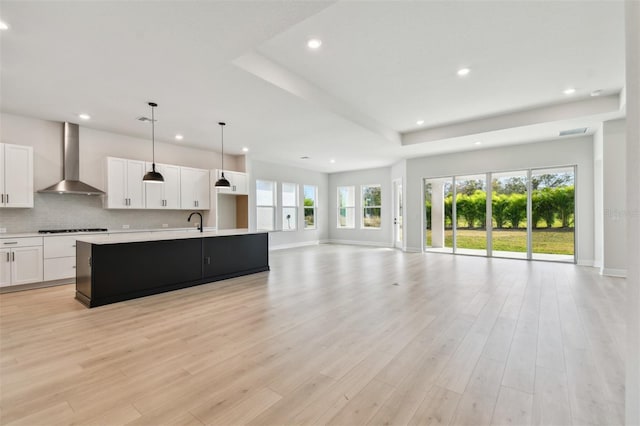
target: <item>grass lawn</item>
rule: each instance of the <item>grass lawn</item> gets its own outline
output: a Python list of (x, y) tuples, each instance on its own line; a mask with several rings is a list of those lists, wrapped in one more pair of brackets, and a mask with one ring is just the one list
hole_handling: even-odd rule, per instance
[[(573, 228), (566, 230), (556, 229), (552, 228), (551, 230), (543, 229), (533, 230), (532, 241), (534, 253), (573, 255), (574, 253), (574, 233)], [(493, 250), (500, 251), (526, 252), (526, 230), (494, 229), (492, 232), (493, 246)], [(486, 231), (482, 229), (473, 230), (463, 229), (458, 229), (457, 236), (458, 248), (477, 249), (486, 249)], [(452, 230), (445, 230), (445, 247), (452, 247), (453, 243)], [(427, 245), (431, 245), (431, 231), (427, 230)]]

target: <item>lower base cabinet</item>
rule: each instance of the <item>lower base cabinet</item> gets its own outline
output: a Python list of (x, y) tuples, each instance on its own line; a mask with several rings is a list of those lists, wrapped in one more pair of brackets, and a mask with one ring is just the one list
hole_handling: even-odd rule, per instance
[(42, 238), (19, 238), (12, 240), (2, 240), (2, 245), (15, 245), (15, 247), (9, 248), (0, 248), (0, 286), (27, 284), (38, 282), (43, 280), (43, 259)]

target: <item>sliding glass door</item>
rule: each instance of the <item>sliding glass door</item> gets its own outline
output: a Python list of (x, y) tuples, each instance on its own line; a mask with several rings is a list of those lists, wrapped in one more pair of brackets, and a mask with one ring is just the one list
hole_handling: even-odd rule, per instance
[(496, 257), (518, 258), (527, 259), (527, 202), (528, 197), (527, 184), (527, 171), (515, 171), (517, 172), (497, 173), (491, 173), (492, 185), (492, 194), (491, 211), (493, 224), (491, 237), (492, 243), (492, 255)]
[(575, 262), (575, 166), (537, 169), (424, 179), (425, 225), (425, 251), (512, 258)]
[(454, 189), (453, 182), (453, 178), (445, 178), (441, 179), (426, 179), (424, 184), (425, 204), (425, 247), (430, 251), (449, 253), (453, 253), (453, 195)]
[(532, 197), (532, 259), (566, 261), (572, 262), (574, 258), (575, 220), (575, 183), (573, 167), (533, 170), (531, 175)]
[(474, 175), (472, 176), (455, 176), (456, 199), (455, 208), (455, 252), (463, 254), (487, 256), (486, 207), (486, 175)]

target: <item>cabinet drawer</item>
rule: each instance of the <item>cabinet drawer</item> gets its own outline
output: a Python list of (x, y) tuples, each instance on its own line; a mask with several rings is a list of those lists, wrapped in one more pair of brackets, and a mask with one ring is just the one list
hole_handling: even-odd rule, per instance
[(71, 236), (68, 235), (64, 236), (60, 236), (44, 237), (44, 259), (74, 256), (75, 257), (76, 252), (75, 248), (77, 236)]
[(28, 247), (31, 246), (42, 246), (43, 241), (42, 237), (25, 237), (23, 238), (12, 238), (0, 239), (0, 248)]
[(76, 272), (76, 258), (75, 257), (65, 257), (49, 259), (44, 259), (44, 280), (47, 281), (71, 278), (75, 278)]

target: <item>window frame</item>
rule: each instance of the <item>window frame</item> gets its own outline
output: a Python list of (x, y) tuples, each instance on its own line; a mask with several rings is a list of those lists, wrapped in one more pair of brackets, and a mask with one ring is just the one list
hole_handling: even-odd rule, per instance
[[(277, 199), (276, 195), (277, 191), (277, 182), (275, 181), (263, 179), (255, 179), (256, 189), (256, 230), (261, 231), (275, 231)], [(271, 205), (263, 204), (258, 204), (258, 182), (266, 182), (272, 184), (271, 197)], [(272, 213), (271, 216), (271, 229), (258, 228), (258, 210), (262, 208), (270, 208)]]
[[(337, 229), (356, 229), (356, 218), (355, 214), (356, 208), (356, 195), (355, 197), (356, 185), (346, 185), (344, 186), (337, 186), (337, 191), (336, 195), (337, 207), (336, 211)], [(353, 213), (353, 226), (340, 226), (340, 212), (342, 208), (347, 209), (352, 209)], [(343, 188), (347, 188), (353, 191), (353, 205), (351, 206), (345, 205), (343, 208), (340, 204), (340, 190)]]
[[(303, 230), (314, 230), (318, 229), (317, 221), (318, 217), (317, 216), (318, 194), (318, 185), (311, 185), (303, 184), (303, 207), (302, 205), (303, 213), (303, 219), (304, 225)], [(309, 207), (304, 205), (304, 200), (306, 200), (306, 187), (313, 188), (314, 196), (314, 203), (313, 207)], [(305, 212), (308, 208), (313, 210), (313, 226), (307, 226), (306, 220), (306, 216)]]
[[(364, 184), (360, 186), (360, 200), (361, 204), (360, 213), (361, 213), (360, 218), (361, 222), (360, 229), (367, 230), (382, 230), (382, 184)], [(373, 209), (378, 207), (380, 210), (380, 225), (376, 227), (370, 226), (365, 226), (365, 209)], [(365, 188), (380, 188), (380, 205), (365, 205)]]

